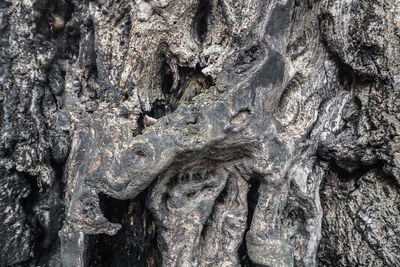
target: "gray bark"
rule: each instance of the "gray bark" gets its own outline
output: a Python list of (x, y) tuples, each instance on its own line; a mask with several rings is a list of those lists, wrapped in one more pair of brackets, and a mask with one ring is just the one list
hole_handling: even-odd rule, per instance
[(400, 2), (395, 0), (272, 0), (235, 1), (231, 0), (95, 0), (30, 0), (22, 1), (0, 0), (0, 127), (1, 131), (0, 154), (0, 266), (380, 266), (400, 266), (400, 89)]

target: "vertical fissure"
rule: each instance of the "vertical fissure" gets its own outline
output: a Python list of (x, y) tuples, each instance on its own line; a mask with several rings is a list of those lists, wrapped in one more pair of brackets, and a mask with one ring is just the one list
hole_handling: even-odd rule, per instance
[(195, 16), (195, 20), (194, 27), (197, 39), (202, 45), (206, 39), (208, 31), (208, 23), (211, 7), (209, 0), (200, 0), (197, 11)]
[(115, 236), (111, 236), (104, 234), (93, 236), (92, 247), (89, 254), (91, 255), (88, 266), (94, 266), (98, 267), (105, 266), (160, 266), (160, 257), (156, 241), (157, 239), (155, 224), (153, 217), (146, 207), (146, 201), (147, 189), (132, 200), (120, 200), (109, 197), (103, 194), (99, 194), (100, 202), (100, 206), (105, 217), (111, 222), (120, 223), (122, 227)]
[(254, 178), (249, 181), (249, 191), (247, 197), (248, 214), (247, 217), (247, 224), (245, 232), (244, 239), (240, 248), (239, 249), (239, 258), (241, 266), (248, 267), (254, 266), (252, 262), (250, 260), (247, 254), (246, 235), (247, 233), (250, 229), (253, 216), (256, 207), (258, 202), (259, 195), (258, 191), (260, 184), (260, 180), (255, 178)]

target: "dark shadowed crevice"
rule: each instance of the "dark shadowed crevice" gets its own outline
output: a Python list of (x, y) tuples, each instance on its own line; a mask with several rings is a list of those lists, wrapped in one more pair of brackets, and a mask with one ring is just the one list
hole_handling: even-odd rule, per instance
[(34, 3), (34, 9), (40, 12), (41, 16), (36, 18), (37, 28), (37, 33), (38, 33), (48, 38), (58, 39), (58, 38), (63, 36), (64, 29), (67, 21), (71, 19), (72, 14), (74, 11), (74, 7), (71, 1), (65, 0), (67, 1), (38, 1)]
[(146, 126), (145, 125), (144, 117), (147, 115), (148, 116), (155, 119), (158, 119), (164, 116), (169, 113), (168, 102), (165, 100), (156, 100), (152, 103), (152, 107), (150, 111), (146, 112), (147, 111), (142, 111), (139, 115), (137, 121), (137, 126), (135, 130), (133, 130), (132, 135), (135, 136), (142, 134), (142, 133)]
[(29, 195), (21, 200), (21, 204), (24, 210), (24, 212), (26, 216), (26, 221), (28, 225), (33, 231), (34, 235), (39, 233), (34, 230), (38, 228), (38, 222), (36, 217), (34, 213), (34, 208), (37, 203), (38, 203), (40, 195), (39, 188), (36, 181), (36, 178), (28, 174), (24, 174), (25, 179), (28, 183), (30, 187), (30, 191)]
[(338, 174), (338, 179), (343, 182), (350, 182), (350, 181), (354, 182), (354, 187), (353, 191), (357, 190), (360, 187), (359, 182), (360, 178), (370, 171), (373, 170), (382, 170), (384, 165), (384, 163), (380, 161), (370, 165), (364, 165), (360, 163), (359, 167), (357, 168), (353, 171), (349, 172), (344, 169), (339, 167), (335, 162), (331, 162), (331, 169)]
[(197, 11), (195, 16), (194, 27), (197, 39), (202, 44), (205, 40), (207, 36), (208, 30), (208, 23), (209, 13), (211, 9), (211, 6), (209, 0), (200, 0)]
[(250, 69), (252, 63), (262, 56), (263, 52), (263, 51), (259, 44), (255, 44), (247, 48), (243, 49), (239, 51), (236, 59), (235, 60), (234, 66), (237, 67), (241, 66), (245, 66)]
[(137, 121), (137, 125), (136, 130), (135, 128), (132, 132), (132, 136), (134, 137), (140, 135), (144, 129), (144, 113), (140, 113), (138, 118)]
[(161, 68), (161, 81), (162, 79), (161, 86), (161, 90), (164, 95), (167, 96), (171, 95), (174, 78), (173, 74), (170, 67), (167, 63), (164, 62)]
[(58, 233), (62, 227), (65, 215), (64, 211), (65, 211), (64, 205), (61, 200), (64, 194), (65, 186), (63, 181), (63, 177), (65, 162), (59, 162), (51, 161), (50, 164), (55, 173), (55, 178), (51, 187), (47, 191), (45, 196), (41, 199), (36, 208), (36, 215), (40, 225), (43, 230), (36, 241), (34, 250), (37, 255), (39, 255), (37, 265), (42, 266), (48, 264), (48, 259), (58, 257), (61, 245)]
[(160, 118), (164, 116), (168, 113), (169, 110), (168, 103), (166, 100), (155, 100), (152, 104), (152, 108), (148, 113), (149, 116), (156, 119)]
[(337, 163), (332, 160), (330, 163), (330, 167), (333, 171), (337, 173), (340, 180), (345, 181), (350, 179), (354, 179), (357, 180), (362, 176), (368, 172), (375, 169), (380, 170), (383, 168), (384, 163), (380, 161), (378, 161), (374, 163), (369, 165), (365, 165), (360, 162), (358, 162), (357, 168), (350, 172), (345, 169), (341, 168)]
[[(0, 129), (3, 129), (4, 119), (5, 121), (4, 114), (4, 102), (3, 98), (0, 98)], [(4, 144), (0, 144), (0, 157), (3, 157), (5, 153), (4, 148)]]
[(32, 234), (33, 255), (36, 256), (32, 259), (30, 259), (31, 263), (36, 264), (44, 254), (42, 250), (44, 238), (46, 229), (43, 226), (44, 221), (43, 220), (38, 212), (42, 196), (41, 195), (41, 191), (37, 183), (37, 178), (28, 174), (23, 174), (26, 180), (30, 186), (30, 191), (29, 195), (25, 198), (21, 200), (21, 204), (24, 210), (27, 225), (30, 229)]
[(41, 16), (37, 19), (37, 32), (47, 38), (51, 37), (50, 36), (49, 16), (48, 12), (43, 12)]
[(256, 208), (258, 201), (259, 195), (258, 191), (260, 184), (260, 180), (258, 179), (251, 179), (250, 182), (250, 187), (249, 191), (247, 195), (248, 215), (247, 216), (247, 224), (244, 237), (242, 244), (239, 249), (239, 259), (241, 266), (246, 267), (256, 266), (250, 261), (250, 260), (247, 254), (246, 235), (250, 228), (255, 208)]
[(177, 92), (176, 96), (176, 100), (171, 107), (174, 111), (178, 107), (180, 103), (185, 102), (190, 102), (193, 98), (201, 93), (206, 92), (209, 88), (215, 84), (212, 78), (204, 75), (201, 71), (201, 66), (197, 64), (195, 68), (187, 67), (178, 67), (179, 73), (179, 80)]
[[(146, 116), (156, 119), (163, 117), (168, 114), (172, 113), (184, 102), (190, 102), (193, 98), (201, 93), (206, 92), (210, 87), (215, 85), (213, 79), (209, 76), (204, 75), (201, 71), (201, 67), (198, 65), (194, 68), (177, 66), (177, 73), (173, 72), (168, 64), (164, 62), (160, 70), (161, 84), (161, 91), (163, 95), (163, 99), (156, 99), (152, 102), (150, 110), (146, 110), (143, 102), (139, 99), (142, 110), (137, 120), (138, 127), (133, 131), (133, 137), (141, 134), (146, 126), (143, 118)], [(174, 86), (174, 79), (177, 79), (176, 89)], [(178, 77), (173, 76), (178, 74)]]
[(112, 198), (102, 194), (99, 195), (101, 208), (106, 218), (110, 221), (116, 223), (120, 223), (122, 227), (115, 236), (110, 236), (102, 234), (93, 237), (90, 261), (89, 266), (94, 266), (98, 267), (105, 266), (121, 267), (126, 266), (161, 266), (159, 253), (156, 242), (157, 238), (154, 220), (150, 212), (146, 208), (146, 199), (147, 189), (132, 200), (120, 200)]
[[(177, 67), (176, 73), (172, 72), (171, 67), (167, 64), (165, 62), (161, 70), (162, 83), (161, 84), (161, 90), (165, 97), (168, 103), (165, 103), (169, 113), (174, 112), (181, 102), (185, 101), (189, 101), (195, 96), (205, 91), (215, 84), (213, 80), (210, 76), (207, 76), (202, 73), (202, 68), (198, 63), (195, 68), (178, 66)], [(177, 79), (176, 85), (174, 87), (174, 80)]]
[(74, 55), (78, 55), (79, 53), (79, 43), (81, 39), (82, 38), (80, 29), (81, 25), (79, 23), (77, 18), (73, 16), (73, 15), (75, 11), (75, 6), (71, 3), (67, 18), (68, 20), (66, 23), (64, 32), (65, 40), (67, 40), (68, 41), (64, 43), (62, 50), (63, 48), (63, 58), (70, 58)]
[(352, 85), (355, 81), (355, 74), (351, 66), (341, 61), (341, 59), (337, 56), (335, 56), (334, 59), (338, 68), (338, 80), (344, 88), (351, 89)]
[(37, 178), (24, 173), (26, 181), (29, 183), (31, 190), (29, 196), (21, 200), (22, 205), (26, 216), (26, 222), (32, 233), (33, 257), (30, 263), (36, 266), (44, 266), (49, 263), (49, 259), (58, 257), (58, 255), (60, 248), (60, 241), (58, 233), (62, 226), (65, 217), (64, 210), (64, 206), (61, 199), (64, 194), (64, 184), (62, 179), (64, 170), (64, 162), (59, 162), (51, 161), (50, 165), (53, 169), (55, 173), (54, 179), (50, 187), (40, 188), (38, 185)]

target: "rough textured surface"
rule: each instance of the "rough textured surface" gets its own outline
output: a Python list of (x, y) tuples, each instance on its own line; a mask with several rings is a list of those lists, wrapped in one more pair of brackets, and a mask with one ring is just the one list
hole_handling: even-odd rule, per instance
[[(324, 264), (333, 266), (335, 260), (336, 264), (342, 266), (356, 265), (395, 266), (400, 264), (397, 253), (400, 235), (399, 222), (399, 191), (397, 186), (378, 171), (373, 170), (356, 177), (349, 177), (351, 182), (344, 182), (345, 177), (332, 173), (324, 186), (324, 194), (322, 200), (324, 209), (323, 230), (324, 238), (320, 245), (319, 257)], [(347, 253), (338, 253), (338, 251), (346, 251)]]
[(336, 266), (400, 266), (399, 230), (400, 210), (399, 188), (400, 184), (400, 66), (400, 2), (393, 0), (276, 0), (272, 1), (194, 0), (138, 0), (134, 1), (36, 0), (17, 1), (1, 0), (0, 5), (0, 129), (0, 219), (0, 260), (6, 266)]

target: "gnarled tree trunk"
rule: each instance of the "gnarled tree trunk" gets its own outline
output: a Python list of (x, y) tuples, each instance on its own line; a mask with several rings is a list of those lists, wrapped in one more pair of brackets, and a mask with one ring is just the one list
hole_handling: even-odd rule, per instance
[(400, 97), (400, 2), (395, 0), (251, 0), (245, 1), (223, 0), (59, 0), (1, 0), (0, 7), (1, 76), (0, 115), (1, 138), (0, 153), (0, 260), (6, 266), (370, 266), (400, 266)]

